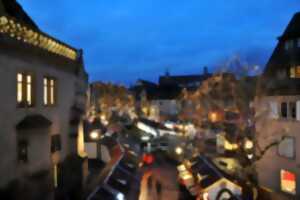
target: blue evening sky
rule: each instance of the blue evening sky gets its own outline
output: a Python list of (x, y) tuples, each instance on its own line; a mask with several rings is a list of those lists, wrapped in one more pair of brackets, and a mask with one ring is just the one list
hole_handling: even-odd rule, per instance
[(91, 81), (100, 80), (127, 84), (132, 84), (139, 78), (156, 81), (159, 75), (163, 75), (168, 67), (171, 74), (189, 74), (202, 73), (203, 66), (208, 66), (211, 72), (232, 58), (238, 56), (242, 61), (250, 64), (263, 66), (269, 57), (276, 43), (276, 38), (281, 35), (289, 21), (295, 12), (300, 11), (300, 0), (295, 0), (17, 0), (43, 31), (75, 47), (84, 49), (86, 68), (90, 76)]

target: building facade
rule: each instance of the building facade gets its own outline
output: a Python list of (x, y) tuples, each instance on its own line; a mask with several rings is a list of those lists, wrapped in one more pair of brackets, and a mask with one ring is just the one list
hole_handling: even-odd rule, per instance
[(50, 182), (52, 186), (56, 187), (58, 183), (58, 177), (60, 173), (60, 163), (69, 155), (77, 152), (77, 139), (78, 127), (85, 110), (86, 91), (88, 78), (83, 65), (82, 51), (76, 49), (42, 32), (33, 22), (16, 1), (0, 0), (0, 89), (1, 93), (0, 118), (1, 131), (0, 138), (0, 151), (1, 159), (0, 172), (1, 176), (0, 183), (0, 188), (4, 188), (11, 182), (17, 180), (28, 180), (36, 174), (43, 174), (45, 179)]
[(288, 25), (282, 36), (280, 37), (277, 45), (264, 71), (261, 82), (259, 84), (257, 96), (255, 100), (256, 135), (257, 143), (256, 147), (257, 153), (262, 158), (256, 163), (259, 184), (264, 187), (281, 194), (289, 199), (300, 199), (300, 147), (298, 143), (300, 140), (299, 130), (300, 130), (300, 41), (300, 13), (296, 13)]

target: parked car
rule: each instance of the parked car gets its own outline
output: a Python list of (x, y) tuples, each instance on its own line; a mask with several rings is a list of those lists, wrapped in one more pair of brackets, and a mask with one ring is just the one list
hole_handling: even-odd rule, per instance
[(115, 189), (108, 185), (102, 185), (102, 186), (98, 188), (97, 193), (91, 198), (89, 200), (121, 200), (126, 200), (124, 194)]
[(158, 148), (163, 151), (168, 151), (169, 149), (169, 144), (166, 142), (161, 142), (160, 141), (159, 146)]

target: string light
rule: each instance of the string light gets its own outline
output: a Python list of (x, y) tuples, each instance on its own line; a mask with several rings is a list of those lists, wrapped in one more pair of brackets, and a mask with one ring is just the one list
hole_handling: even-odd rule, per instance
[(21, 24), (17, 22), (13, 19), (6, 16), (2, 16), (1, 18), (0, 16), (0, 33), (6, 34), (10, 37), (38, 47), (46, 50), (52, 53), (60, 55), (68, 58), (72, 60), (76, 60), (77, 55), (76, 51), (65, 45), (64, 45), (40, 32), (32, 30), (24, 25)]

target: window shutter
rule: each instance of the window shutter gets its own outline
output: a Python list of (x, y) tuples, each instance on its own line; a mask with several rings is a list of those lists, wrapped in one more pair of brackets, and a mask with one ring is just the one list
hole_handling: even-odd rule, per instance
[(278, 103), (276, 102), (270, 102), (270, 113), (269, 111), (270, 115), (270, 118), (274, 119), (278, 119), (279, 118), (278, 107)]
[(300, 120), (300, 101), (297, 101), (296, 104), (296, 118), (299, 122)]

